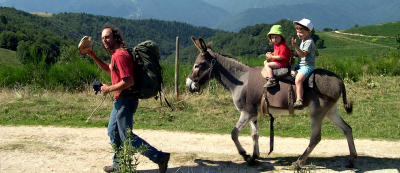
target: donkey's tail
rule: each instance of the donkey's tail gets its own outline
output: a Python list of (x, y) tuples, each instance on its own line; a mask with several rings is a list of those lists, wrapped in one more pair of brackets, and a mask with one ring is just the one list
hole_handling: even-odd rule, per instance
[(353, 108), (353, 104), (351, 100), (348, 104), (347, 101), (346, 95), (346, 91), (345, 86), (343, 81), (342, 83), (342, 96), (343, 100), (344, 108), (348, 114), (352, 113)]

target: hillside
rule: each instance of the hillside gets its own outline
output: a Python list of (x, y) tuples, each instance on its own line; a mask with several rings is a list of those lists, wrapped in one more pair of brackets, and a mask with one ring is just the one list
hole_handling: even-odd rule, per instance
[(363, 26), (396, 21), (400, 21), (400, 13), (397, 12), (400, 7), (400, 1), (396, 0), (385, 0), (385, 3), (374, 0), (337, 0), (333, 1), (329, 0), (249, 0), (245, 1), (241, 0), (136, 0), (70, 0), (66, 1), (62, 0), (3, 0), (2, 6), (13, 7), (30, 12), (38, 12), (59, 13), (70, 12), (119, 17), (134, 19), (153, 19), (182, 22), (198, 26), (202, 26), (237, 32), (243, 28), (257, 24), (264, 23), (274, 23), (282, 19), (293, 20), (299, 20), (306, 17), (312, 20), (317, 30), (321, 30), (325, 28), (340, 29), (345, 29), (350, 28), (356, 25)]
[(312, 20), (316, 29), (321, 31), (323, 28), (342, 29), (346, 29), (357, 25), (361, 26), (396, 21), (400, 21), (400, 14), (397, 9), (400, 9), (400, 1), (394, 0), (389, 0), (382, 4), (380, 1), (364, 0), (356, 0), (352, 1), (342, 0), (333, 1), (327, 0), (304, 0), (300, 1), (292, 0), (286, 0), (282, 1), (270, 0), (266, 1), (258, 0), (241, 1), (237, 0), (221, 0), (217, 1), (207, 0), (203, 0), (216, 6), (223, 8), (234, 15), (231, 16), (220, 21), (214, 28), (237, 32), (242, 28), (261, 23), (273, 23), (279, 21), (280, 19), (299, 20), (302, 18), (308, 18)]
[(179, 22), (172, 22), (152, 19), (134, 20), (104, 16), (97, 16), (88, 14), (68, 13), (61, 13), (53, 16), (54, 18), (60, 21), (65, 25), (69, 26), (74, 31), (83, 35), (90, 35), (100, 42), (100, 33), (102, 28), (105, 23), (110, 23), (120, 28), (126, 42), (129, 46), (133, 46), (141, 42), (149, 39), (157, 42), (160, 46), (160, 53), (163, 55), (171, 55), (175, 50), (175, 40), (178, 35), (180, 38), (180, 44), (183, 48), (192, 44), (190, 37), (194, 35), (201, 35), (207, 38), (212, 36), (221, 31), (203, 27), (199, 27)]
[[(313, 23), (316, 30), (327, 28), (331, 28), (338, 29), (348, 28), (353, 26), (358, 22), (362, 23), (364, 21), (362, 19), (353, 17), (347, 17), (351, 14), (342, 9), (339, 9), (335, 7), (327, 5), (311, 4), (305, 4), (303, 10), (299, 10), (297, 5), (283, 5), (265, 8), (250, 9), (226, 19), (220, 21), (214, 28), (218, 28), (230, 31), (237, 32), (242, 28), (246, 26), (250, 26), (261, 23), (274, 23), (282, 19), (285, 19), (295, 21), (301, 20), (302, 18), (306, 18), (310, 19)], [(340, 22), (332, 22), (334, 21), (342, 21)], [(320, 10), (313, 10), (315, 9), (322, 9)], [(324, 16), (323, 18), (319, 16)]]
[[(170, 55), (175, 51), (175, 40), (178, 35), (180, 38), (180, 43), (181, 47), (192, 46), (190, 36), (202, 36), (206, 38), (210, 37), (221, 31), (203, 27), (197, 27), (192, 25), (179, 22), (171, 22), (152, 19), (146, 20), (133, 20), (106, 16), (94, 15), (82, 13), (60, 13), (56, 14), (51, 17), (42, 17), (12, 8), (0, 7), (0, 47), (16, 51), (18, 46), (20, 48), (17, 54), (22, 59), (27, 58), (29, 53), (29, 47), (35, 47), (39, 55), (46, 53), (48, 62), (55, 62), (57, 57), (61, 55), (61, 47), (68, 46), (76, 47), (80, 39), (85, 35), (92, 36), (95, 40), (97, 49), (100, 49), (100, 33), (102, 28), (105, 23), (110, 23), (120, 28), (126, 41), (128, 46), (133, 46), (145, 40), (153, 40), (160, 44), (160, 52), (163, 57)], [(109, 56), (102, 55), (105, 58)]]
[(51, 13), (70, 12), (79, 13), (83, 12), (88, 14), (101, 15), (134, 19), (157, 19), (161, 20), (185, 22), (197, 26), (202, 26), (211, 27), (221, 19), (229, 16), (230, 14), (221, 8), (211, 5), (200, 0), (115, 0), (111, 1), (107, 0), (50, 0), (52, 1), (44, 0), (5, 0), (3, 3), (4, 6), (12, 7), (12, 6), (18, 9), (29, 12), (47, 12)]
[(396, 48), (400, 43), (397, 43), (395, 36), (400, 33), (400, 22), (392, 22), (375, 25), (363, 26), (351, 28), (343, 31), (327, 32), (318, 32), (318, 35), (324, 40), (324, 44), (326, 48), (319, 50), (321, 57), (344, 58), (350, 58), (369, 57), (371, 58), (385, 56), (389, 52), (396, 49)]
[(400, 34), (400, 21), (396, 21), (398, 22), (382, 23), (383, 24), (364, 26), (356, 27), (344, 30), (344, 32), (349, 33), (361, 34), (371, 36), (381, 36), (394, 37), (399, 34)]
[[(326, 48), (322, 49), (319, 49), (320, 57), (329, 58), (335, 58), (339, 59), (348, 58), (354, 58), (352, 59), (363, 57), (379, 57), (390, 51), (391, 49), (395, 49), (395, 47), (389, 46), (382, 44), (370, 42), (360, 38), (353, 37), (348, 35), (340, 34), (332, 32), (322, 32), (317, 34), (323, 39), (324, 39), (324, 43)], [(396, 44), (394, 39), (391, 39), (392, 44)]]

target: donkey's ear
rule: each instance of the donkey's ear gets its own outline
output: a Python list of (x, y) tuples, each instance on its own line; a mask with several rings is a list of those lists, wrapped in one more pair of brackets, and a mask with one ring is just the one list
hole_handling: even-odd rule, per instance
[(202, 52), (206, 52), (207, 50), (207, 46), (204, 40), (200, 37), (199, 38), (199, 43), (200, 45), (199, 46), (202, 51)]
[(199, 50), (202, 54), (204, 51), (200, 46), (199, 43), (199, 41), (198, 41), (192, 36), (191, 38), (195, 45)]
[(196, 40), (194, 36), (191, 36), (191, 39), (196, 46)]

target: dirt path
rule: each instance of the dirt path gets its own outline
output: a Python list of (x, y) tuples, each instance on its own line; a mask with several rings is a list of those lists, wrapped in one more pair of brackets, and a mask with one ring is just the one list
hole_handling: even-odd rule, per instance
[[(105, 128), (68, 128), (33, 126), (0, 126), (0, 172), (102, 172), (102, 166), (111, 164), (111, 148)], [(200, 173), (212, 172), (235, 173), (249, 172), (253, 173), (264, 172), (293, 172), (290, 168), (290, 164), (303, 152), (308, 144), (308, 139), (298, 138), (275, 138), (275, 149), (271, 156), (267, 156), (269, 145), (269, 137), (260, 137), (261, 158), (256, 166), (248, 167), (241, 159), (229, 135), (203, 134), (147, 130), (135, 130), (135, 133), (157, 148), (172, 154), (168, 172), (181, 172)], [(398, 173), (400, 169), (400, 141), (392, 142), (386, 141), (354, 140), (359, 156), (355, 169), (347, 169), (342, 166), (347, 159), (348, 152), (347, 141), (343, 140), (329, 140), (323, 139), (313, 151), (305, 166), (316, 165), (317, 172), (391, 172)], [(140, 157), (139, 172), (157, 172), (157, 165), (153, 163), (144, 157)], [(252, 138), (247, 134), (241, 134), (240, 141), (248, 152), (252, 152)]]

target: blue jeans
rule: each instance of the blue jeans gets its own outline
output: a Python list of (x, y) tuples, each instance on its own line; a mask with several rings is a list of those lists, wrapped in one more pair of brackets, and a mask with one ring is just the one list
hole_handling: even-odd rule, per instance
[[(127, 100), (115, 100), (114, 102), (113, 109), (111, 113), (108, 125), (108, 135), (110, 138), (111, 144), (115, 144), (118, 149), (122, 145), (124, 141), (128, 139), (125, 133), (128, 124), (133, 139), (131, 142), (133, 147), (138, 148), (142, 145), (147, 145), (148, 148), (143, 154), (155, 163), (160, 163), (160, 158), (164, 153), (160, 151), (153, 147), (144, 140), (138, 136), (132, 133), (133, 116), (138, 106), (138, 99), (129, 99)], [(117, 166), (118, 160), (117, 156), (118, 155), (114, 154), (113, 159), (113, 166)]]

